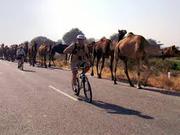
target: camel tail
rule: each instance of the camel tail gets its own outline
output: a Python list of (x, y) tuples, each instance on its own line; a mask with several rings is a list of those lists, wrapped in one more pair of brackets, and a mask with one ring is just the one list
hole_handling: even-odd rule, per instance
[(142, 59), (145, 59), (146, 55), (146, 49), (145, 51), (146, 47), (147, 45), (148, 47), (148, 43), (144, 37), (142, 37), (140, 45), (138, 49), (140, 50), (141, 53), (142, 51)]

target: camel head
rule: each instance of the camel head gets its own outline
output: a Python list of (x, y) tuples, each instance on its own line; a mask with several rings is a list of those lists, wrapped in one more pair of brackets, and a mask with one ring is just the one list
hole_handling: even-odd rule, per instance
[(123, 38), (127, 33), (127, 31), (125, 30), (118, 30), (118, 41), (122, 40)]
[(4, 48), (4, 44), (2, 44), (1, 47)]
[(102, 37), (100, 40), (100, 42), (104, 42), (106, 39), (106, 37)]
[(125, 30), (118, 30), (119, 35), (120, 34), (124, 34), (124, 35), (128, 32)]

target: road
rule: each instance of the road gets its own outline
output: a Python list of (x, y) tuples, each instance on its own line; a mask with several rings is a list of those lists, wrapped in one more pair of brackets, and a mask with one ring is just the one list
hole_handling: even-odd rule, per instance
[(93, 104), (86, 103), (83, 99), (83, 93), (81, 93), (82, 97), (78, 98), (74, 95), (71, 89), (71, 72), (66, 70), (54, 69), (48, 69), (35, 67), (35, 68), (25, 65), (25, 71), (24, 72), (17, 69), (17, 64), (0, 60), (0, 135), (180, 135), (180, 95), (175, 93), (164, 93), (157, 89), (149, 88), (141, 90), (129, 87), (126, 83), (120, 83), (117, 85), (113, 85), (112, 81), (103, 79), (99, 79), (88, 76), (89, 77), (93, 92)]

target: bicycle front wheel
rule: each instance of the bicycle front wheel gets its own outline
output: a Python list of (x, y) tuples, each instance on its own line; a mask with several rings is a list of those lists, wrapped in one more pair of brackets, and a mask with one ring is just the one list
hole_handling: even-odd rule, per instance
[(85, 80), (83, 82), (83, 86), (85, 97), (87, 102), (91, 103), (92, 101), (92, 93), (91, 86), (87, 77), (85, 77)]
[(78, 96), (79, 96), (80, 92), (80, 87), (79, 80), (80, 79), (76, 78), (76, 83), (77, 83), (75, 87), (75, 84), (74, 86), (72, 82), (72, 88), (74, 92), (75, 95)]

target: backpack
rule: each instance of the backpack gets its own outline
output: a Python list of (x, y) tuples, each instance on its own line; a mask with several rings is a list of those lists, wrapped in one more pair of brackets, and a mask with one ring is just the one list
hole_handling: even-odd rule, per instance
[[(71, 63), (73, 56), (74, 55), (78, 52), (76, 52), (78, 48), (77, 45), (76, 41), (74, 44), (75, 45), (74, 49), (73, 49), (71, 54), (69, 56), (69, 61), (70, 59), (69, 63), (70, 61)], [(83, 47), (83, 51), (85, 48), (86, 47)]]

